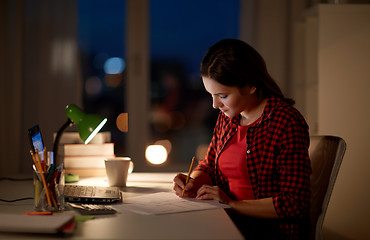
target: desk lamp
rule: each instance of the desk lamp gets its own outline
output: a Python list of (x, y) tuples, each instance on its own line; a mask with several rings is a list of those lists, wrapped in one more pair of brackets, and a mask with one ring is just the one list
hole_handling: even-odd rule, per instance
[(70, 104), (66, 106), (65, 112), (68, 118), (65, 124), (58, 130), (54, 144), (53, 153), (54, 151), (54, 163), (57, 163), (58, 149), (60, 139), (62, 135), (66, 128), (71, 126), (75, 123), (77, 125), (80, 138), (84, 141), (85, 144), (88, 144), (101, 129), (105, 124), (107, 122), (107, 118), (103, 118), (97, 115), (91, 114), (87, 114), (74, 104)]

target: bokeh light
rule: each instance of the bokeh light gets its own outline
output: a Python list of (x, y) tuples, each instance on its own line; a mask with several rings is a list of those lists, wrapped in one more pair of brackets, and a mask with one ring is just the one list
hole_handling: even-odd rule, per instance
[(96, 76), (91, 76), (93, 77), (88, 78), (85, 83), (85, 90), (88, 96), (89, 95), (98, 95), (102, 90), (102, 83), (100, 79)]
[(119, 114), (119, 115), (116, 120), (116, 125), (118, 129), (122, 132), (128, 132), (128, 113), (123, 113)]
[(161, 145), (149, 145), (146, 150), (145, 155), (146, 158), (148, 162), (152, 163), (150, 164), (158, 165), (164, 163), (167, 159), (167, 151), (165, 147)]
[(124, 59), (119, 57), (111, 57), (106, 60), (104, 64), (104, 70), (105, 74), (121, 74), (125, 69), (125, 64), (126, 66)]
[(122, 82), (122, 74), (105, 74), (105, 82), (108, 87), (118, 87)]

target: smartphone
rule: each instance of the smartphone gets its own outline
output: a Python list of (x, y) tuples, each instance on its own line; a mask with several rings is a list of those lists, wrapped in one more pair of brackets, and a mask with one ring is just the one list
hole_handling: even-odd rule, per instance
[(44, 144), (40, 129), (39, 125), (36, 125), (31, 128), (28, 129), (28, 133), (31, 145), (32, 151), (35, 152), (36, 148), (38, 152), (41, 153), (44, 151)]

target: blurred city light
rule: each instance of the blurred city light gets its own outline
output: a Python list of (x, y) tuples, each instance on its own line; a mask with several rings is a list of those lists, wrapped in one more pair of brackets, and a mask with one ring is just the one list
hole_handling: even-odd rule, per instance
[(89, 95), (98, 95), (102, 90), (102, 83), (100, 79), (96, 76), (92, 76), (86, 80), (85, 86), (85, 90), (88, 96)]
[(123, 58), (117, 57), (111, 57), (106, 60), (104, 64), (104, 72), (107, 74), (121, 74), (125, 69), (125, 62)]

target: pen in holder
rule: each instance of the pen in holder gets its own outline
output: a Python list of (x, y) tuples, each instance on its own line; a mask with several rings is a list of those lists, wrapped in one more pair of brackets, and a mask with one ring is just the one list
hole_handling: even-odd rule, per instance
[(56, 167), (53, 162), (53, 152), (48, 152), (44, 151), (42, 155), (43, 159), (42, 162), (39, 154), (36, 149), (35, 153), (32, 151), (30, 151), (32, 158), (34, 162), (33, 168), (34, 176), (34, 207), (36, 211), (59, 211), (64, 210), (65, 203), (64, 200), (64, 178), (63, 165)]

